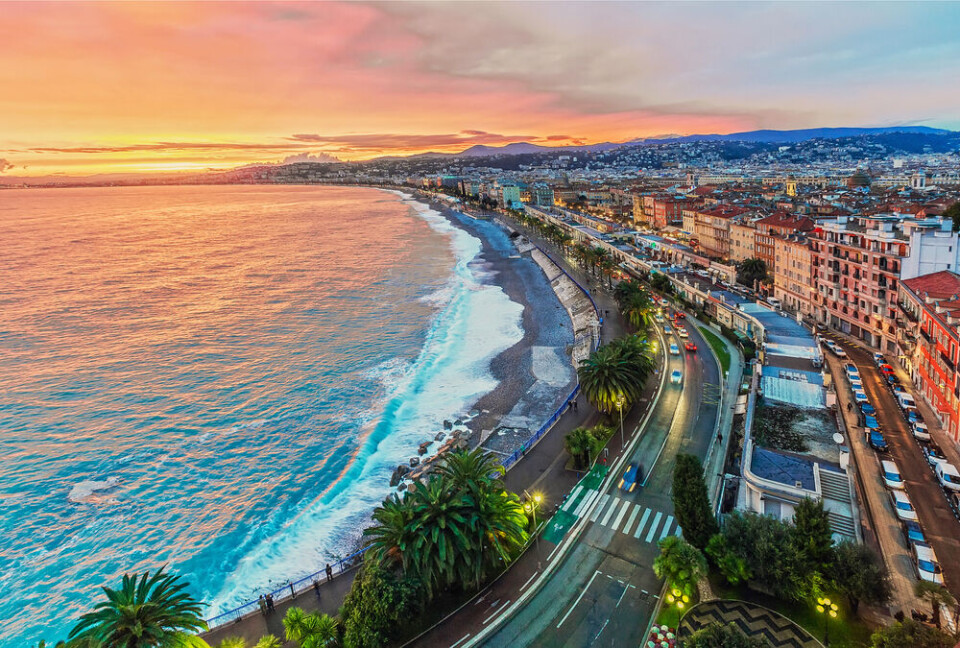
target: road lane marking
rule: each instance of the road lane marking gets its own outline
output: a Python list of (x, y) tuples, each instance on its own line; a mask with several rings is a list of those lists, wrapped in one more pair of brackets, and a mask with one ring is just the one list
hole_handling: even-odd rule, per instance
[(672, 515), (668, 515), (665, 521), (664, 525), (663, 530), (658, 540), (663, 540), (669, 533), (669, 531), (674, 519)]
[(644, 528), (652, 510), (653, 509), (646, 509), (644, 513), (634, 534), (634, 538), (639, 538)]
[(656, 530), (663, 515), (662, 512), (657, 512), (655, 517), (652, 523), (649, 531), (647, 536), (644, 541), (647, 543), (651, 543), (656, 532)]
[(552, 558), (555, 553), (559, 548), (560, 547), (560, 543), (558, 543), (555, 547), (550, 553), (547, 558), (547, 562), (549, 562)]
[(614, 513), (619, 506), (622, 500), (614, 496), (610, 507), (606, 514), (600, 523), (602, 526), (606, 526)]
[(471, 636), (469, 633), (463, 637), (459, 640), (450, 646), (449, 648), (455, 648), (461, 644), (468, 638)]
[(590, 643), (596, 642), (600, 635), (607, 626), (609, 622), (609, 617), (607, 620), (606, 619), (598, 632), (595, 636), (594, 640)]
[(601, 574), (600, 570), (596, 570), (574, 603), (556, 626), (559, 629), (582, 599), (586, 592), (592, 584), (597, 575)]
[[(482, 622), (482, 625), (485, 625), (498, 614), (501, 610), (496, 610), (488, 617)], [(511, 601), (507, 600), (502, 606), (497, 606), (504, 608), (509, 605)]]
[(588, 508), (591, 503), (596, 499), (599, 494), (597, 491), (590, 491), (588, 495), (586, 495), (574, 511), (574, 516), (579, 517), (582, 511)]
[(577, 497), (581, 491), (582, 488), (579, 484), (573, 491), (567, 501), (562, 508), (566, 511), (576, 502)]
[(622, 593), (618, 600), (618, 601), (615, 607), (618, 609), (625, 595), (630, 588), (634, 588), (636, 587), (630, 584), (626, 584)]
[(590, 519), (591, 522), (596, 522), (601, 512), (606, 506), (609, 500), (610, 496), (609, 494), (604, 494), (601, 498), (601, 502), (594, 510), (593, 514)]
[(622, 530), (623, 534), (629, 534), (629, 530), (642, 508), (644, 508), (639, 505), (635, 505), (631, 514), (626, 524)]
[(612, 530), (617, 531), (619, 527), (621, 522), (625, 515), (631, 504), (629, 501), (624, 500), (623, 505), (620, 511), (615, 519), (613, 523)]
[(539, 573), (540, 572), (536, 572), (518, 589), (521, 593), (532, 581)]

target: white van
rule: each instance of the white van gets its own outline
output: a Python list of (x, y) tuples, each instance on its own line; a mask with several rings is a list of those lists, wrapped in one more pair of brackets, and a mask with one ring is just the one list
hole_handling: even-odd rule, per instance
[(898, 393), (897, 398), (898, 404), (902, 410), (912, 409), (916, 409), (916, 402), (910, 394), (906, 393)]
[(938, 462), (934, 469), (937, 478), (942, 487), (950, 491), (960, 492), (960, 473), (955, 466), (947, 462)]
[(774, 307), (779, 310), (780, 309), (782, 305), (781, 300), (777, 298), (772, 297), (766, 299), (767, 302)]

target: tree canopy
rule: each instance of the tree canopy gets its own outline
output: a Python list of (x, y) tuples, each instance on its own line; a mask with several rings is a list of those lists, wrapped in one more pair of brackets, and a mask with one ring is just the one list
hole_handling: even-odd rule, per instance
[(693, 455), (682, 453), (677, 455), (673, 476), (672, 497), (676, 519), (683, 530), (683, 535), (692, 545), (702, 550), (706, 548), (711, 537), (720, 530), (711, 509), (702, 467), (698, 458)]

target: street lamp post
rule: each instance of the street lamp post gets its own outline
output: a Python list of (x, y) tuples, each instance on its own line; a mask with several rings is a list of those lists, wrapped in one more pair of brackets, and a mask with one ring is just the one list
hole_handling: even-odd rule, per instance
[(828, 633), (829, 627), (829, 619), (837, 617), (838, 606), (828, 598), (818, 598), (817, 601), (818, 605), (816, 607), (817, 612), (823, 614), (825, 619), (824, 642), (824, 646), (829, 646), (829, 637)]
[(685, 594), (680, 590), (676, 588), (666, 595), (666, 600), (669, 606), (677, 608), (677, 623), (675, 627), (677, 636), (679, 639), (679, 626), (683, 611), (689, 601), (689, 596)]
[(622, 410), (626, 400), (624, 394), (619, 394), (616, 402), (620, 417), (621, 448), (622, 452), (625, 448), (625, 444), (623, 422), (623, 417)]

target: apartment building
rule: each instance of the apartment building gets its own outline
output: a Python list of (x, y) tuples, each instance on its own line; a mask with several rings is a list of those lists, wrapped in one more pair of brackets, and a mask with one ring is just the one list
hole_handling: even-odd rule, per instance
[(813, 220), (801, 215), (792, 215), (781, 211), (755, 221), (756, 232), (755, 237), (755, 256), (764, 261), (771, 276), (775, 274), (777, 259), (775, 252), (777, 240), (786, 236), (801, 234), (812, 231), (815, 225)]
[(729, 260), (735, 263), (743, 261), (747, 259), (755, 257), (755, 248), (756, 230), (755, 221), (751, 220), (745, 220), (740, 222), (731, 222), (730, 227), (730, 247)]
[(730, 258), (730, 227), (735, 218), (739, 217), (749, 212), (747, 208), (731, 205), (721, 205), (708, 209), (695, 211), (694, 227), (693, 232), (703, 253), (708, 256), (723, 259)]
[(902, 281), (897, 296), (903, 324), (898, 331), (898, 339), (901, 352), (900, 360), (910, 375), (918, 392), (928, 403), (937, 415), (943, 428), (955, 442), (960, 443), (960, 377), (956, 371), (960, 359), (960, 275), (951, 271), (942, 271)]
[(843, 217), (820, 225), (811, 241), (814, 291), (813, 297), (815, 316), (819, 322), (860, 338), (873, 347), (896, 353), (897, 294), (900, 281), (943, 270), (956, 270), (958, 257), (958, 234), (951, 232), (951, 222), (936, 218), (920, 220), (882, 214), (860, 217)]
[(813, 311), (813, 257), (809, 240), (804, 235), (793, 235), (785, 237), (779, 237), (774, 240), (774, 255), (777, 260), (773, 271), (774, 283), (774, 296), (779, 299), (784, 309), (804, 315), (811, 315)]

